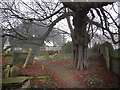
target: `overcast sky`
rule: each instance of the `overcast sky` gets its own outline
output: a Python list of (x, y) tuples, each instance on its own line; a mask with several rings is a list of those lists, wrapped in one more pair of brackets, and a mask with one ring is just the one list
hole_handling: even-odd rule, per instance
[[(67, 20), (65, 19), (62, 20), (59, 22), (56, 25), (55, 27), (60, 28), (61, 30), (67, 31), (68, 33), (70, 33), (70, 31), (68, 27)], [(109, 6), (103, 7), (106, 8), (108, 11), (110, 11), (110, 14), (113, 16), (113, 18), (116, 18), (117, 17), (117, 14), (114, 12), (113, 8), (111, 9), (111, 5), (108, 5)], [(66, 35), (66, 39), (67, 41), (71, 41), (71, 38), (68, 35)], [(25, 2), (28, 3), (28, 2), (32, 2), (33, 0), (21, 0)], [(21, 10), (25, 10), (25, 7), (22, 5), (22, 6), (20, 6), (20, 8)], [(116, 10), (116, 12), (118, 12), (118, 7), (117, 6), (114, 7), (115, 10)], [(58, 17), (54, 16), (54, 19), (56, 19)], [(58, 0), (54, 0), (56, 3)], [(100, 33), (99, 29), (97, 32)], [(40, 2), (40, 0), (35, 0)], [(50, 0), (45, 0), (45, 1), (50, 1)], [(20, 1), (20, 0), (16, 0), (16, 1)], [(83, 1), (87, 1), (87, 0), (83, 0)], [(93, 1), (96, 1), (96, 0), (93, 0)], [(107, 2), (108, 0), (106, 0)], [(110, 21), (110, 19), (109, 20)], [(100, 1), (100, 0), (99, 0)], [(105, 0), (104, 0), (105, 1)], [(109, 0), (110, 1), (110, 0)], [(113, 0), (112, 0), (113, 1)], [(110, 10), (111, 9), (111, 10)], [(97, 15), (97, 14), (96, 14)], [(112, 28), (111, 28), (112, 29)]]

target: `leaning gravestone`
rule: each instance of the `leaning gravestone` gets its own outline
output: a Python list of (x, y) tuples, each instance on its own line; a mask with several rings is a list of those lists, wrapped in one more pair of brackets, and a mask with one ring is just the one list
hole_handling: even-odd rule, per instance
[(26, 64), (27, 65), (31, 55), (32, 49), (30, 47), (28, 55), (25, 62), (23, 66), (23, 68), (26, 68)]
[(13, 66), (10, 70), (10, 76), (13, 77), (17, 77), (19, 75), (20, 71), (19, 67), (15, 66)]

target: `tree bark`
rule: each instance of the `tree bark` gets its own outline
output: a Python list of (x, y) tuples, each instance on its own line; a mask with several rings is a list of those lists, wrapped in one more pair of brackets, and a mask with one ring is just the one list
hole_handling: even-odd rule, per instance
[(73, 69), (83, 70), (84, 68), (88, 68), (89, 66), (87, 52), (87, 48), (88, 50), (87, 44), (85, 47), (84, 45), (79, 43), (77, 44), (73, 43)]
[[(78, 2), (80, 3), (76, 2), (78, 3), (73, 2), (75, 3), (71, 2), (61, 2), (63, 3), (65, 7), (67, 7), (73, 11), (74, 12), (73, 19), (73, 24), (75, 28), (74, 27), (74, 31), (71, 30), (72, 37), (73, 47), (73, 68), (81, 70), (85, 68), (88, 68), (89, 65), (87, 55), (88, 42), (90, 41), (90, 37), (86, 30), (87, 22), (87, 14), (91, 8), (100, 8), (109, 4), (111, 4), (114, 2), (107, 3), (109, 2), (100, 2), (102, 3), (97, 2), (96, 4), (96, 2), (92, 3), (94, 2), (90, 3), (86, 3), (82, 2), (84, 3)], [(68, 24), (70, 28), (71, 29), (70, 25), (69, 24), (68, 22)]]
[(73, 18), (73, 23), (75, 27), (74, 32), (72, 32), (72, 38), (73, 52), (73, 64), (72, 64), (74, 69), (83, 70), (84, 68), (88, 68), (89, 67), (87, 54), (88, 44), (90, 37), (88, 33), (86, 31), (87, 22), (86, 17), (86, 13), (83, 14), (82, 12), (81, 16), (79, 12), (78, 13), (77, 12)]

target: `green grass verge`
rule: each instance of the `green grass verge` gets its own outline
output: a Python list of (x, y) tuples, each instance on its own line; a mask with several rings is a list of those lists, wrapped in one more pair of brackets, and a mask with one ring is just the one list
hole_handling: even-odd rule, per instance
[(70, 59), (72, 58), (72, 54), (70, 53), (71, 54), (66, 54), (60, 53), (56, 56), (53, 56), (49, 55), (45, 56), (47, 55), (39, 56), (39, 59), (46, 60), (54, 60), (52, 61), (57, 60)]

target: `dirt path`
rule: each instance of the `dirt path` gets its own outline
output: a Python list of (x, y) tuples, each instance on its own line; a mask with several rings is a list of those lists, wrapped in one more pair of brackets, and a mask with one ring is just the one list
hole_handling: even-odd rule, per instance
[[(66, 61), (59, 61), (59, 60), (54, 62), (50, 61), (46, 61), (40, 60), (39, 62), (43, 64), (44, 64), (47, 69), (48, 72), (51, 76), (56, 84), (56, 87), (63, 88), (85, 88), (93, 86), (96, 87), (111, 87), (112, 84), (113, 87), (118, 85), (118, 77), (114, 72), (110, 71), (107, 70), (105, 66), (105, 61), (101, 55), (97, 54), (94, 54), (89, 58), (90, 62), (90, 67), (89, 69), (80, 71), (76, 70), (72, 70), (66, 66), (69, 64), (70, 64), (70, 62), (66, 63)], [(92, 85), (88, 84), (91, 82), (84, 82), (84, 78), (93, 78), (91, 77), (95, 75), (96, 76), (97, 76), (96, 78), (100, 80), (102, 80), (105, 82), (101, 84), (90, 84)], [(111, 79), (109, 78), (112, 77)], [(70, 61), (69, 59), (68, 61)]]
[[(64, 88), (83, 88), (86, 86), (80, 86), (80, 82), (76, 81), (72, 75), (71, 72), (70, 72), (66, 69), (64, 67), (53, 65), (49, 63), (44, 61), (40, 61), (40, 63), (43, 63), (47, 68), (52, 69), (55, 73), (56, 71), (56, 76), (58, 76), (57, 81), (59, 80), (59, 82), (61, 82), (62, 86), (59, 88), (63, 87)], [(58, 84), (59, 84), (59, 83), (55, 83)], [(58, 86), (57, 85), (57, 87), (58, 87)]]

